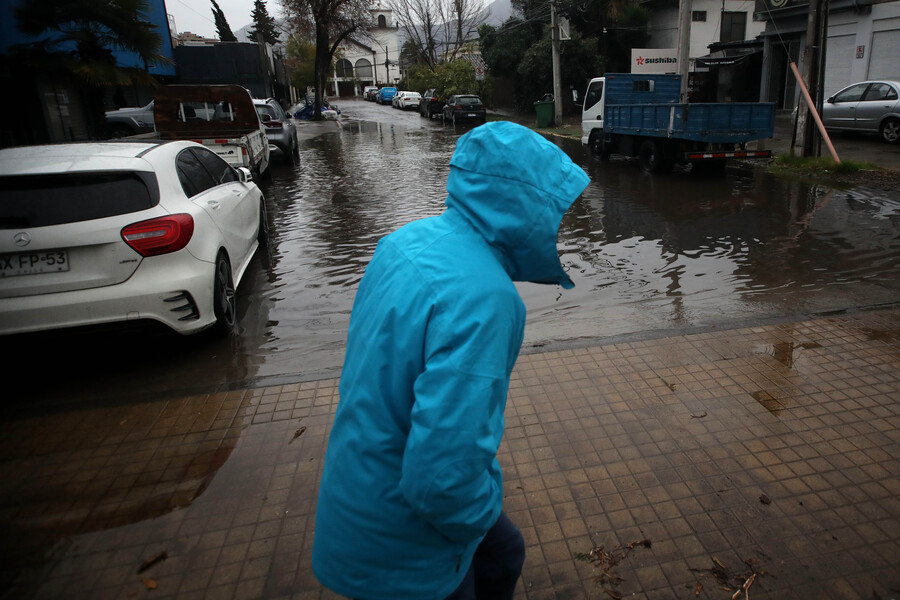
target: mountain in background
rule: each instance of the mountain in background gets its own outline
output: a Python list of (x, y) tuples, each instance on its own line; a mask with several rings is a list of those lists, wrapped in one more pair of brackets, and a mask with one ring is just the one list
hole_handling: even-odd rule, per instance
[(488, 4), (482, 14), (486, 24), (498, 27), (511, 17), (515, 12), (511, 4), (510, 0), (495, 0)]

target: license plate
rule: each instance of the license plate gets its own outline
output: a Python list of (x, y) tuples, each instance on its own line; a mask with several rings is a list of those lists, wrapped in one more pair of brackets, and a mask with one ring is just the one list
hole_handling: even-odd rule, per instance
[(476, 117), (476, 114), (474, 113), (468, 113), (467, 116), (470, 117)]
[(7, 277), (55, 272), (64, 272), (69, 270), (68, 254), (66, 250), (52, 250), (54, 251), (8, 254), (0, 254), (0, 278)]

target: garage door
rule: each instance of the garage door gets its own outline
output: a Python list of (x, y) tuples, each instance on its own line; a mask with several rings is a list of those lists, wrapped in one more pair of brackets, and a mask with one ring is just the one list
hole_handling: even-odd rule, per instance
[(868, 78), (875, 79), (891, 78), (900, 76), (900, 65), (898, 59), (900, 55), (900, 30), (891, 30), (889, 31), (877, 31), (873, 34), (872, 43), (872, 50)]
[(824, 83), (824, 98), (828, 97), (851, 83), (851, 68), (855, 55), (855, 35), (844, 35), (840, 36), (829, 37), (827, 41), (827, 53)]

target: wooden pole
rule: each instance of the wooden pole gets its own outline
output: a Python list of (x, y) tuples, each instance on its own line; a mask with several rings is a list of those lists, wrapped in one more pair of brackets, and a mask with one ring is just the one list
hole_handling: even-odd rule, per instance
[(829, 151), (836, 163), (841, 162), (816, 109), (815, 104), (809, 93), (809, 92), (797, 67), (795, 62), (791, 61), (790, 65), (794, 75), (800, 87), (800, 89), (805, 99), (809, 114), (811, 114), (824, 140)]

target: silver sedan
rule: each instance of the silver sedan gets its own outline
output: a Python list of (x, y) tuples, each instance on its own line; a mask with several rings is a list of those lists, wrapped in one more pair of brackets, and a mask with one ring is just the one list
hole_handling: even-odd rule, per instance
[(845, 88), (828, 98), (823, 107), (822, 118), (825, 127), (830, 130), (840, 130), (879, 133), (884, 141), (890, 143), (900, 143), (900, 82), (891, 80), (857, 82)]

